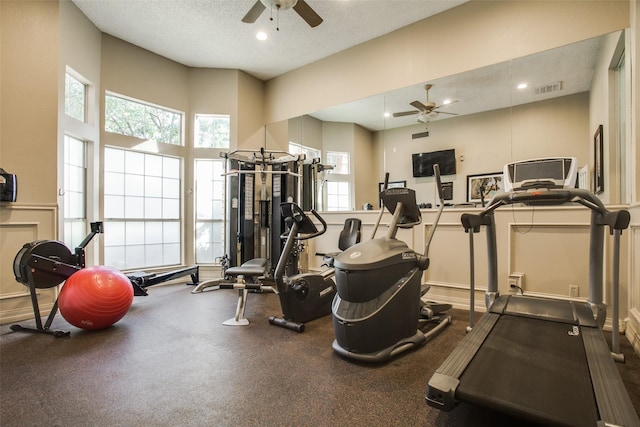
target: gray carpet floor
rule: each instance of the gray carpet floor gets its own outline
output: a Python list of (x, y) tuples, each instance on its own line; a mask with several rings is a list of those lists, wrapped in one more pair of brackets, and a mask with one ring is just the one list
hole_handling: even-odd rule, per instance
[[(119, 322), (106, 330), (90, 332), (71, 327), (58, 314), (51, 328), (71, 331), (71, 337), (61, 338), (10, 331), (9, 325), (0, 325), (0, 426), (19, 426), (460, 426), (527, 426), (522, 420), (463, 403), (448, 414), (426, 406), (424, 399), (427, 382), (435, 370), (463, 337), (467, 319), (466, 311), (453, 310), (454, 323), (427, 345), (381, 365), (360, 364), (338, 357), (332, 350), (333, 331), (330, 316), (309, 323), (302, 334), (268, 325), (267, 316), (280, 314), (277, 296), (273, 294), (254, 294), (249, 296), (246, 314), (252, 324), (244, 327), (223, 326), (222, 322), (233, 316), (236, 302), (236, 291), (222, 290), (193, 295), (185, 284), (150, 287), (148, 297), (136, 297), (128, 314)], [(628, 361), (618, 367), (636, 409), (640, 411), (640, 360), (624, 338), (621, 345)], [(33, 321), (24, 321), (23, 326), (34, 325)]]

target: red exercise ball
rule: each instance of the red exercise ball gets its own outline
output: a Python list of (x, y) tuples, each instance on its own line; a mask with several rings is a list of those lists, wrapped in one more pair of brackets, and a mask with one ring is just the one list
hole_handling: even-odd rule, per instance
[(134, 292), (130, 280), (122, 273), (114, 268), (103, 266), (96, 266), (82, 269), (70, 276), (62, 287), (58, 300), (60, 312), (66, 321), (79, 328), (89, 330), (96, 330), (106, 328), (120, 320), (128, 311), (133, 301)]

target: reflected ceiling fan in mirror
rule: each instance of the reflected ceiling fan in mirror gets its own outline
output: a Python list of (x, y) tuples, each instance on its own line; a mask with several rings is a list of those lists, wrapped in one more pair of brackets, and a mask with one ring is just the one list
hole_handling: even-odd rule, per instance
[[(242, 22), (247, 23), (254, 23), (260, 16), (265, 9), (269, 7), (271, 11), (276, 10), (276, 19), (280, 18), (278, 13), (282, 10), (287, 10), (292, 8), (311, 27), (315, 27), (321, 24), (324, 20), (303, 0), (257, 0), (256, 2), (248, 12), (242, 19)], [(273, 20), (273, 16), (269, 19)]]
[[(458, 114), (438, 110), (441, 108), (451, 103), (438, 106), (436, 103), (429, 101), (429, 91), (432, 87), (431, 83), (425, 85), (426, 95), (426, 103), (417, 100), (410, 103), (416, 110), (393, 113), (392, 117), (401, 117), (411, 115), (418, 115), (417, 120), (422, 123), (426, 123), (437, 116), (437, 115), (441, 113), (443, 114), (456, 115)], [(450, 103), (457, 102), (458, 101), (453, 101)]]

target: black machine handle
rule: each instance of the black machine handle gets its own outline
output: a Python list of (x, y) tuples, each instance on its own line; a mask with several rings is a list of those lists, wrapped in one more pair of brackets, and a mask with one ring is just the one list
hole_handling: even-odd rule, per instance
[[(379, 214), (372, 233), (372, 239), (375, 238), (376, 233), (383, 215), (385, 209), (384, 204), (385, 203), (381, 203)], [(381, 198), (382, 193), (386, 191), (388, 187), (389, 177), (390, 176), (388, 172), (386, 172), (385, 175), (383, 187), (379, 197)]]
[(280, 236), (286, 239), (274, 272), (274, 277), (278, 290), (282, 291), (285, 287), (284, 280), (284, 274), (286, 266), (296, 241), (301, 240), (307, 240), (325, 233), (327, 229), (327, 222), (312, 208), (311, 213), (319, 220), (323, 227), (319, 231), (311, 220), (297, 204), (292, 202), (286, 202), (281, 204), (281, 208), (283, 215), (291, 219), (292, 223), (289, 231)]
[(321, 217), (315, 209), (312, 209), (311, 212), (321, 224), (322, 226), (321, 230), (320, 230), (315, 233), (310, 234), (301, 236), (296, 236), (296, 240), (305, 240), (313, 238), (319, 236), (323, 234), (327, 231), (327, 224), (325, 220)]
[[(298, 241), (311, 239), (324, 234), (327, 230), (327, 223), (314, 208), (310, 211), (322, 226), (320, 230), (318, 230), (301, 208), (295, 203), (291, 202), (281, 203), (281, 210), (282, 208), (290, 205), (291, 213), (286, 219), (291, 219), (294, 223), (298, 225), (297, 232), (293, 237), (293, 239)], [(280, 235), (281, 239), (287, 239), (290, 234), (290, 230)]]
[(79, 267), (84, 268), (86, 264), (85, 252), (85, 248), (90, 242), (96, 234), (100, 234), (104, 233), (103, 221), (89, 223), (91, 231), (79, 245), (75, 249), (76, 262)]

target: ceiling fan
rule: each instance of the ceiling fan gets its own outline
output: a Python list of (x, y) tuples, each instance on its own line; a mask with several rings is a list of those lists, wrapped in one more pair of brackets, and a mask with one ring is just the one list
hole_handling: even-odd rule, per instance
[(256, 2), (248, 12), (242, 19), (242, 22), (249, 23), (253, 23), (257, 20), (264, 10), (268, 7), (272, 10), (275, 8), (278, 15), (280, 10), (285, 10), (293, 8), (303, 20), (308, 23), (311, 27), (315, 27), (321, 24), (324, 20), (303, 0), (257, 0)]
[(434, 118), (440, 113), (444, 114), (457, 115), (459, 114), (449, 112), (439, 111), (439, 109), (449, 104), (437, 106), (436, 103), (429, 101), (429, 91), (432, 87), (431, 83), (425, 85), (426, 95), (426, 102), (416, 101), (409, 103), (418, 110), (408, 111), (393, 113), (392, 117), (399, 117), (418, 114), (418, 121), (424, 123), (425, 123)]

